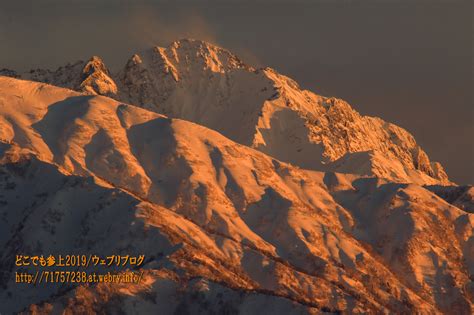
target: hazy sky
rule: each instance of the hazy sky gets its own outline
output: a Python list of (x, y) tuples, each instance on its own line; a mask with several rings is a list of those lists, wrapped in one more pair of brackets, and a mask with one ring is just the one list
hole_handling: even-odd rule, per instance
[(229, 0), (213, 1), (41, 0), (32, 1), (12, 0), (0, 0), (0, 66), (24, 71), (34, 67), (56, 67), (68, 62), (100, 55), (111, 68), (119, 68), (132, 53), (154, 45), (166, 46), (173, 40), (188, 37), (207, 40), (229, 49), (251, 64), (259, 66), (270, 66), (298, 81), (301, 86), (323, 95), (343, 98), (363, 114), (377, 116), (408, 129), (433, 160), (441, 161), (453, 181), (463, 184), (474, 183), (474, 162), (473, 45), (473, 1), (328, 1), (233, 1)]

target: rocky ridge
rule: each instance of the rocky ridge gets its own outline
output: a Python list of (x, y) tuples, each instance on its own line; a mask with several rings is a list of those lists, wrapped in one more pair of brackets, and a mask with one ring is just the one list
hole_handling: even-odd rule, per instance
[(374, 117), (362, 116), (343, 100), (321, 96), (300, 88), (296, 82), (270, 68), (256, 69), (245, 64), (229, 51), (202, 41), (194, 40), (179, 40), (166, 48), (156, 47), (132, 56), (123, 69), (112, 74), (98, 57), (94, 57), (87, 63), (81, 62), (61, 68), (53, 72), (46, 70), (36, 70), (28, 74), (18, 74), (4, 69), (3, 74), (51, 84), (89, 93), (109, 96), (123, 102), (139, 105), (146, 109), (172, 117), (192, 121), (215, 130), (237, 142), (257, 149), (281, 160), (303, 168), (323, 171), (327, 170), (365, 175), (373, 175), (399, 182), (411, 182), (421, 184), (451, 184), (441, 164), (432, 162), (410, 133), (402, 128)]

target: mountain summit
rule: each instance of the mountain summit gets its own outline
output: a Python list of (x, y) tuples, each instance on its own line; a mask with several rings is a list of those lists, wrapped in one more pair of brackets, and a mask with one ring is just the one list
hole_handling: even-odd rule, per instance
[(441, 164), (431, 161), (425, 152), (416, 142), (412, 135), (404, 129), (375, 117), (362, 116), (346, 102), (337, 98), (320, 96), (310, 91), (302, 90), (295, 81), (270, 68), (256, 69), (247, 65), (229, 51), (203, 41), (186, 39), (174, 42), (166, 48), (156, 47), (133, 55), (119, 72), (110, 74), (99, 57), (93, 57), (88, 63), (80, 62), (60, 68), (54, 72), (47, 70), (36, 70), (28, 74), (19, 75), (5, 70), (4, 74), (70, 88), (92, 94), (106, 95), (120, 101), (138, 105), (146, 109), (172, 117), (192, 121), (215, 130), (237, 142), (252, 147), (286, 162), (308, 169), (376, 176), (399, 182), (409, 182), (423, 184), (450, 184), (449, 179)]

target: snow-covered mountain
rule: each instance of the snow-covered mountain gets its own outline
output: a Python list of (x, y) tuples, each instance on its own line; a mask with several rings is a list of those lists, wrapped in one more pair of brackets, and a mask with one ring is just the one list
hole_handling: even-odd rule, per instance
[(188, 120), (210, 128), (237, 142), (257, 149), (278, 159), (306, 169), (378, 176), (398, 182), (408, 182), (422, 184), (450, 184), (449, 179), (440, 163), (432, 162), (410, 133), (395, 125), (374, 117), (362, 116), (343, 100), (319, 96), (310, 91), (300, 89), (296, 82), (270, 68), (255, 69), (245, 64), (229, 51), (199, 40), (181, 40), (173, 43), (167, 48), (156, 47), (132, 56), (123, 69), (111, 74), (99, 57), (94, 57), (88, 62), (79, 62), (53, 71), (45, 70), (35, 70), (25, 74), (18, 74), (10, 70), (3, 70), (3, 74), (46, 83), (95, 94), (105, 95), (170, 117)]
[[(472, 201), (467, 197), (473, 189), (400, 183), (376, 177), (306, 170), (234, 141), (213, 130), (185, 120), (175, 119), (102, 96), (85, 94), (45, 84), (0, 76), (0, 239), (2, 247), (0, 301), (5, 313), (27, 310), (31, 313), (73, 311), (116, 313), (226, 313), (235, 314), (282, 313), (442, 313), (471, 314), (474, 297), (474, 249)], [(145, 281), (140, 284), (104, 284), (92, 286), (49, 286), (43, 290), (14, 283), (12, 259), (19, 252), (38, 254), (45, 252), (63, 253), (71, 250), (85, 253), (98, 252), (143, 253), (150, 259), (142, 269)], [(349, 106), (334, 102), (326, 112)], [(397, 159), (384, 156), (383, 163), (392, 163)], [(356, 159), (364, 163), (364, 153), (360, 152)]]

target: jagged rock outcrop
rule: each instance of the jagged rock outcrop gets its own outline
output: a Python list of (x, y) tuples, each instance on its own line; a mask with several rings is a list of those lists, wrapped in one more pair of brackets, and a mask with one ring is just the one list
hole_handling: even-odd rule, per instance
[(447, 186), (433, 185), (426, 188), (433, 192), (440, 197), (448, 202), (465, 211), (470, 213), (474, 213), (474, 188), (472, 185), (456, 186)]
[(108, 70), (102, 60), (98, 56), (93, 56), (86, 64), (82, 70), (82, 74), (80, 80), (80, 84), (75, 90), (83, 91), (90, 94), (95, 94), (108, 96), (112, 97), (117, 94), (117, 87), (114, 81), (110, 78), (110, 74)]
[(17, 78), (21, 78), (34, 81), (42, 82), (57, 86), (63, 87), (93, 95), (103, 95), (113, 97), (117, 94), (117, 87), (114, 81), (109, 75), (111, 74), (99, 56), (93, 56), (88, 62), (80, 61), (72, 64), (70, 63), (63, 67), (60, 67), (54, 71), (42, 69), (35, 69), (25, 73), (18, 73), (12, 70), (4, 69), (0, 71), (0, 75)]

